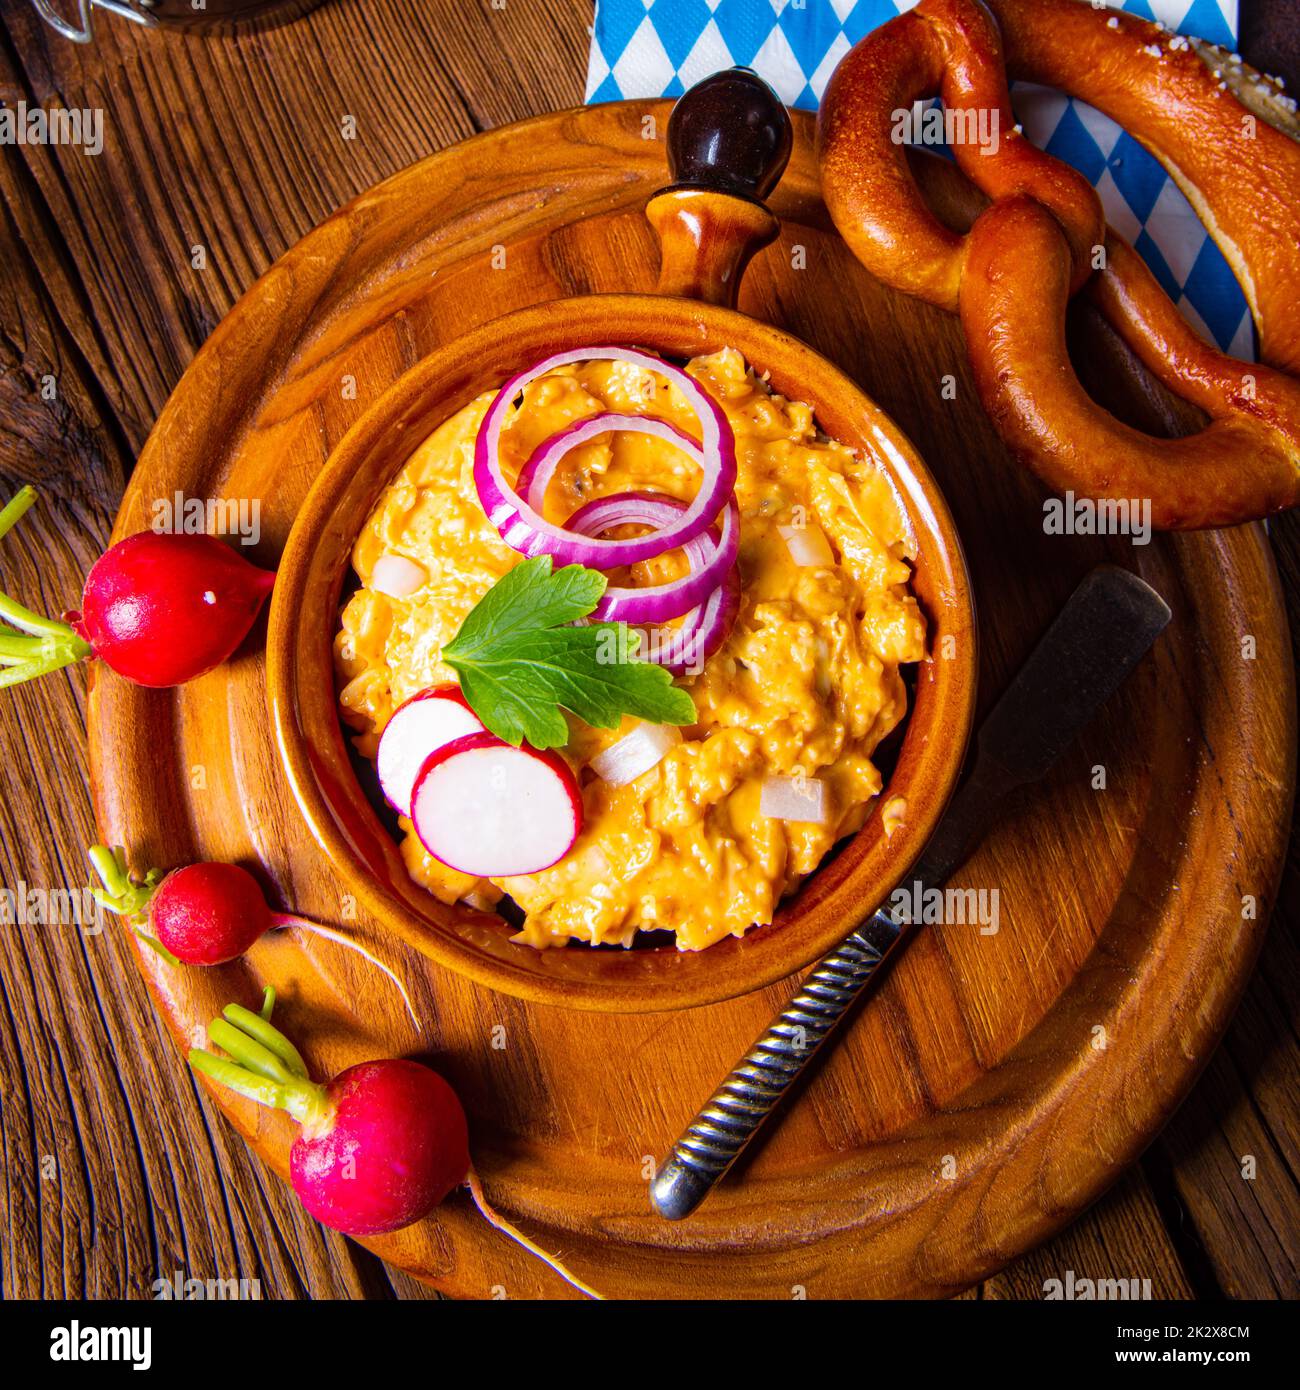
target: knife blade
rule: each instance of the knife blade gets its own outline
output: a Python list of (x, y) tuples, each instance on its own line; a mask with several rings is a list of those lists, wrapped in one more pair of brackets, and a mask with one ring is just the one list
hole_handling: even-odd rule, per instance
[(1111, 698), (1170, 621), (1171, 612), (1164, 600), (1138, 576), (1117, 566), (1101, 565), (1089, 572), (1060, 611), (981, 726), (969, 776), (954, 797), (912, 873), (917, 880), (936, 885), (950, 876), (961, 864), (991, 807), (1011, 790), (1044, 777), (1092, 716)]
[[(1080, 583), (980, 727), (970, 770), (910, 876), (918, 889), (939, 886), (961, 865), (998, 804), (1014, 788), (1042, 778), (1089, 721), (1123, 683), (1171, 620), (1171, 610), (1158, 593), (1136, 575), (1115, 565), (1094, 568)], [(651, 1204), (668, 1220), (689, 1216), (729, 1169), (775, 1109), (782, 1097), (907, 934), (909, 923), (900, 916), (878, 908), (814, 967), (795, 997), (724, 1080), (675, 1144), (651, 1183)]]

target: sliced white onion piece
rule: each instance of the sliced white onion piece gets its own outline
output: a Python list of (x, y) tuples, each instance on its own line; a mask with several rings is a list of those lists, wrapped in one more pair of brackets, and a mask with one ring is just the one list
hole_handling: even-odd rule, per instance
[(762, 784), (760, 798), (760, 813), (771, 818), (786, 821), (825, 824), (828, 812), (825, 783), (816, 778), (773, 775), (766, 778)]
[(479, 911), (491, 914), (496, 912), (496, 902), (479, 888), (476, 887), (465, 893), (459, 901)]
[(616, 788), (630, 783), (656, 766), (673, 747), (681, 742), (681, 731), (675, 726), (645, 723), (640, 723), (626, 735), (591, 759), (590, 766), (609, 785)]
[[(557, 352), (508, 380), (490, 405), (476, 438), (474, 478), (481, 505), (506, 544), (528, 557), (549, 553), (562, 564), (579, 564), (605, 569), (634, 564), (681, 545), (708, 530), (733, 492), (736, 479), (735, 441), (725, 414), (686, 372), (663, 360), (633, 349), (613, 347), (586, 347)], [(601, 360), (624, 362), (667, 377), (695, 410), (701, 429), (702, 482), (696, 496), (665, 530), (626, 540), (609, 540), (576, 536), (565, 528), (548, 522), (511, 487), (504, 476), (499, 455), (500, 438), (509, 409), (526, 385), (559, 366)]]
[(423, 586), (428, 580), (428, 573), (422, 566), (406, 557), (392, 553), (386, 553), (376, 562), (371, 573), (369, 588), (394, 598), (406, 598)]
[(907, 808), (907, 801), (901, 796), (893, 796), (885, 804), (881, 812), (882, 823), (887, 839), (891, 838), (896, 831), (903, 827), (906, 822)]
[(829, 567), (834, 565), (834, 556), (824, 532), (817, 526), (780, 525), (778, 529), (784, 540), (795, 565), (801, 567)]
[[(683, 547), (689, 566), (687, 574), (666, 584), (638, 588), (608, 587), (592, 614), (594, 619), (639, 624), (661, 622), (685, 614), (703, 603), (735, 565), (739, 542), (739, 511), (734, 497), (725, 506), (720, 534), (711, 530), (685, 543)], [(619, 525), (637, 523), (663, 528), (671, 524), (671, 518), (686, 509), (686, 503), (658, 494), (626, 492), (588, 502), (568, 519), (565, 527), (578, 536), (593, 536)]]

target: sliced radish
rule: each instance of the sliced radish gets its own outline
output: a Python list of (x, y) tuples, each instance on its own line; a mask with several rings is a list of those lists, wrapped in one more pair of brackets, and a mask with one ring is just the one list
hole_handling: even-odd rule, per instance
[(427, 689), (410, 698), (393, 713), (381, 736), (376, 759), (377, 773), (386, 798), (402, 815), (409, 815), (412, 795), (417, 777), (429, 756), (447, 744), (466, 735), (483, 731), (483, 726), (455, 685), (449, 684)]
[(456, 739), (431, 755), (417, 777), (411, 804), (411, 818), (419, 839), (429, 853), (452, 869), (486, 879), (536, 873), (554, 864), (570, 850), (581, 829), (583, 816), (581, 792), (569, 765), (554, 751), (540, 751), (526, 744), (516, 748), (484, 731)]

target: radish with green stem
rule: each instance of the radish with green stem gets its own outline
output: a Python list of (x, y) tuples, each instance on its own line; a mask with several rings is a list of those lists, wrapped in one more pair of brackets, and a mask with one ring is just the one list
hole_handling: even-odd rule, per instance
[(290, 1183), (308, 1213), (323, 1224), (352, 1236), (371, 1236), (396, 1231), (428, 1215), (452, 1190), (465, 1183), (484, 1218), (545, 1261), (573, 1285), (594, 1298), (601, 1297), (492, 1209), (470, 1161), (466, 1115), (452, 1087), (437, 1073), (409, 1059), (379, 1059), (350, 1066), (324, 1085), (312, 1081), (298, 1048), (270, 1022), (275, 996), (268, 986), (259, 1014), (233, 1003), (208, 1028), (209, 1038), (229, 1055), (221, 1058), (203, 1049), (190, 1049), (189, 1062), (194, 1071), (257, 1103), (288, 1112), (302, 1127), (290, 1150)]
[(464, 1180), (469, 1166), (467, 1126), (463, 1110), (452, 1088), (436, 1073), (410, 1060), (377, 1060), (348, 1068), (325, 1086), (311, 1081), (297, 1048), (269, 1022), (274, 993), (268, 991), (261, 1015), (233, 1003), (209, 1027), (209, 1038), (230, 1055), (223, 1059), (197, 1048), (188, 1053), (191, 1067), (256, 1102), (287, 1111), (302, 1127), (290, 1154), (291, 1182), (306, 1211), (324, 1224), (351, 1235), (373, 1235), (397, 1230), (421, 1218)]
[(389, 978), (400, 994), (418, 1032), (420, 1023), (407, 991), (398, 976), (367, 949), (342, 932), (294, 914), (275, 911), (268, 904), (255, 876), (236, 864), (203, 861), (176, 869), (165, 875), (153, 868), (140, 878), (130, 875), (124, 850), (97, 845), (89, 849), (90, 860), (103, 886), (93, 894), (102, 907), (122, 915), (141, 940), (175, 965), (216, 966), (240, 957), (267, 932), (279, 928), (295, 929), (327, 939), (360, 954)]
[[(15, 685), (95, 656), (131, 682), (151, 688), (173, 687), (203, 674), (229, 658), (243, 641), (274, 584), (275, 574), (254, 566), (214, 536), (203, 534), (162, 534), (147, 530), (113, 545), (92, 566), (83, 589), (81, 610), (65, 613), (62, 620), (47, 619), (0, 593), (0, 688)], [(25, 485), (0, 512), (0, 539), (15, 525), (36, 500), (36, 490)]]

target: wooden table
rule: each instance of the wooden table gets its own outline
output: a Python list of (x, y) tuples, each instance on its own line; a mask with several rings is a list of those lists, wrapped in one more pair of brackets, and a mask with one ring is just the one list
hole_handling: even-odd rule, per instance
[[(39, 23), (23, 0), (0, 0), (0, 99), (104, 109), (105, 151), (94, 159), (71, 147), (0, 150), (0, 495), (34, 481), (44, 500), (5, 547), (4, 586), (53, 614), (75, 603), (84, 573), (106, 541), (130, 464), (187, 362), (241, 292), (284, 250), (341, 203), (414, 159), (489, 127), (581, 101), (591, 0), (515, 0), (502, 10), (483, 0), (330, 0), (310, 18), (278, 31), (229, 40), (152, 34), (103, 18), (93, 48), (74, 48)], [(257, 1278), (264, 1298), (436, 1296), (312, 1221), (199, 1096), (150, 1005), (120, 932), (33, 925), (0, 927), (0, 1292), (11, 1297), (149, 1297), (156, 1278)], [(1261, 960), (1233, 1025), (1191, 1096), (1138, 1166), (1074, 1227), (965, 1296), (1039, 1299), (1049, 1277), (1146, 1277), (1156, 1298), (1294, 1298), (1300, 1295), (1300, 1047), (1298, 1043), (1300, 848), (1294, 836), (1280, 900)], [(54, 888), (86, 882), (85, 846), (93, 840), (83, 737), (85, 676), (76, 670), (4, 695), (0, 719), (0, 882)], [(1283, 14), (1288, 0), (1245, 0), (1244, 53), (1300, 87), (1300, 25)], [(1272, 525), (1294, 631), (1300, 631), (1300, 514)]]

